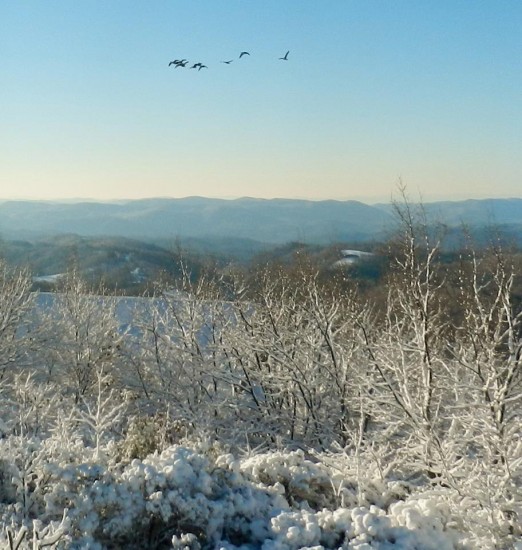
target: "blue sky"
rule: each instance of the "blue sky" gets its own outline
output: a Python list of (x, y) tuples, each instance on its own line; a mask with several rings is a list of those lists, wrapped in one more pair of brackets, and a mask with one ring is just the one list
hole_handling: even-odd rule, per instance
[[(522, 196), (522, 1), (304, 0), (184, 0), (131, 1), (113, 0), (5, 0), (0, 3), (0, 74), (0, 198), (105, 199), (197, 195), (219, 197), (294, 197), (316, 199), (359, 199), (369, 202), (390, 199), (400, 178), (412, 195), (426, 200)], [(209, 68), (201, 71), (168, 67), (169, 61), (178, 58), (204, 62)], [(241, 50), (248, 50), (252, 55), (237, 59)], [(289, 49), (289, 61), (278, 60)], [(234, 59), (229, 66), (220, 61)]]

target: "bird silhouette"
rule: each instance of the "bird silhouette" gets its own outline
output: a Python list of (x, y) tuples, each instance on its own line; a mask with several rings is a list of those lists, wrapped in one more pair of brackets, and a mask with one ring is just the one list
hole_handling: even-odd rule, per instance
[(169, 66), (174, 65), (175, 65), (175, 68), (181, 67), (185, 67), (188, 62), (186, 59), (183, 59), (179, 60), (177, 59), (170, 62), (169, 61)]
[(192, 69), (199, 68), (197, 69), (201, 68), (202, 64), (203, 63), (197, 62), (199, 63), (195, 63), (192, 67), (189, 67)]
[(250, 53), (246, 51), (242, 51), (239, 56), (239, 58), (240, 58), (245, 55), (249, 55), (250, 57)]
[(288, 60), (289, 51), (288, 50), (284, 56), (279, 58), (281, 60)]
[(221, 63), (228, 64), (232, 63), (233, 61), (234, 60), (229, 60), (227, 61), (221, 61)]
[(200, 64), (199, 68), (198, 66), (198, 71), (199, 71), (203, 68), (208, 68), (206, 65), (202, 64)]

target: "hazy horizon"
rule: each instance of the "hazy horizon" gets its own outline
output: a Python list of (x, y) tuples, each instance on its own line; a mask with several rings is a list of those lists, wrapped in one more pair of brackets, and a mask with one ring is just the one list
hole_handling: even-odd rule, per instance
[[(187, 195), (178, 197), (168, 196), (147, 196), (136, 198), (132, 198), (124, 197), (109, 199), (89, 197), (77, 197), (57, 198), (50, 197), (44, 198), (0, 197), (0, 203), (5, 202), (38, 202), (61, 203), (71, 203), (71, 204), (88, 202), (97, 203), (123, 203), (135, 201), (162, 200), (206, 199), (213, 200), (231, 201), (248, 199), (266, 201), (299, 201), (322, 202), (358, 202), (368, 205), (388, 204), (394, 202), (400, 203), (403, 199), (397, 191), (394, 195), (382, 200), (376, 200), (327, 198), (285, 197), (280, 196), (272, 197), (255, 197), (247, 195), (233, 197), (193, 195)], [(522, 197), (510, 196), (503, 197), (499, 196), (473, 197), (453, 198), (449, 199), (441, 198), (426, 199), (418, 195), (414, 196), (407, 192), (406, 199), (409, 203), (414, 204), (446, 202), (455, 203), (469, 201), (514, 200), (521, 200)]]
[[(4, 29), (0, 41), (0, 66), (5, 82), (0, 90), (0, 200), (129, 200), (154, 197), (281, 198), (312, 200), (356, 200), (367, 203), (387, 202), (397, 194), (397, 182), (402, 179), (412, 200), (427, 201), (522, 197), (522, 158), (518, 149), (522, 138), (522, 32), (522, 3), (506, 0), (480, 2), (377, 0), (372, 2), (335, 0), (324, 5), (312, 0), (261, 3), (164, 0), (131, 6), (122, 0), (78, 2), (28, 0), (23, 3), (1, 3), (0, 14)], [(187, 68), (168, 66), (174, 59), (189, 59)], [(209, 68), (189, 70), (194, 62), (203, 62)]]

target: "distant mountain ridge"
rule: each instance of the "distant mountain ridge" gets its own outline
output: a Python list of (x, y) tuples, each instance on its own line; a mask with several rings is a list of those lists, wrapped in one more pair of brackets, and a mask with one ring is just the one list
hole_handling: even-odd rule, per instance
[[(422, 207), (430, 221), (434, 223), (442, 223), (452, 226), (458, 226), (464, 224), (468, 224), (471, 226), (498, 226), (506, 224), (522, 224), (522, 198), (509, 198), (507, 199), (470, 199), (459, 201), (440, 201), (422, 204)], [(375, 205), (388, 211), (392, 210), (392, 204)]]
[[(368, 205), (357, 201), (314, 201), (287, 199), (266, 199), (242, 198), (232, 200), (189, 197), (181, 199), (159, 198), (109, 202), (0, 201), (0, 236), (6, 238), (29, 238), (70, 233), (85, 236), (118, 236), (137, 239), (194, 238), (239, 238), (274, 244), (295, 241), (324, 244), (334, 242), (380, 240), (394, 228), (393, 206), (389, 204)], [(453, 227), (465, 224), (471, 227), (507, 226), (522, 237), (522, 198), (425, 203), (423, 207), (429, 220)]]

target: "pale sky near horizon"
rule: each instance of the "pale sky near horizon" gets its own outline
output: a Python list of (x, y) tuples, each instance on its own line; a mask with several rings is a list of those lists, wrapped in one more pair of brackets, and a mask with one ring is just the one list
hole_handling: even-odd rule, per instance
[[(411, 195), (427, 200), (522, 196), (522, 2), (501, 0), (290, 0), (157, 0), (146, 2), (94, 0), (4, 1), (0, 3), (0, 199), (128, 199), (159, 196), (274, 197), (317, 199), (356, 199), (370, 202), (390, 199), (401, 179)], [(188, 58), (187, 68), (168, 67), (169, 60)], [(209, 69), (188, 69), (194, 62), (203, 62)], [(278, 60), (289, 50), (288, 61)], [(251, 54), (237, 59), (243, 49)]]

